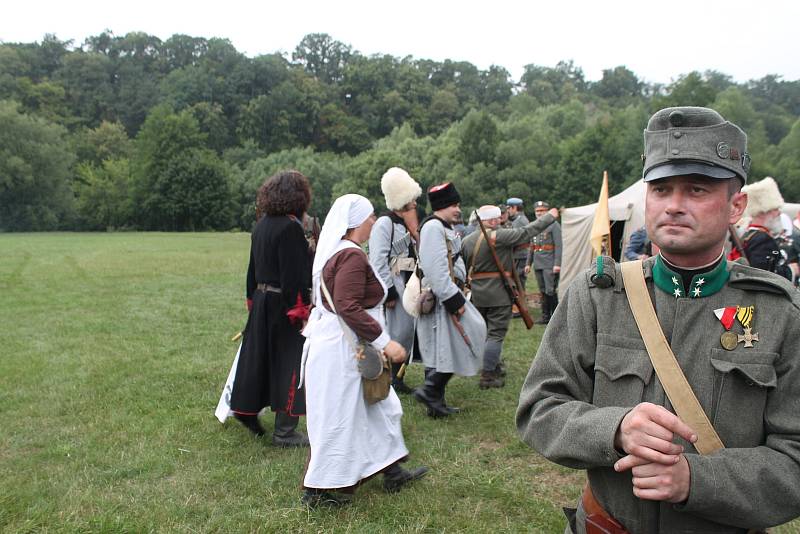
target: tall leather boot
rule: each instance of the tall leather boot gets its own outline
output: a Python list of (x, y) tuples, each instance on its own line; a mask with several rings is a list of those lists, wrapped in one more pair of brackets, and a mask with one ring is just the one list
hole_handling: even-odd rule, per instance
[(453, 373), (437, 373), (438, 377), (437, 378), (439, 395), (441, 400), (441, 402), (445, 409), (449, 414), (453, 414), (460, 413), (460, 408), (456, 407), (450, 406), (446, 403), (445, 396), (445, 389), (447, 384), (453, 376)]
[(295, 430), (299, 422), (299, 417), (295, 416), (291, 416), (284, 412), (275, 412), (275, 423), (272, 441), (273, 444), (280, 447), (300, 447), (309, 446), (309, 442), (308, 437), (303, 433)]
[(551, 314), (551, 296), (541, 292), (542, 301), (541, 299), (541, 314), (540, 318), (536, 320), (534, 324), (546, 325), (549, 321)]
[(444, 373), (437, 373), (434, 369), (426, 368), (426, 376), (423, 385), (415, 389), (413, 394), (416, 400), (424, 404), (428, 409), (427, 414), (432, 417), (445, 417), (450, 415), (443, 402), (443, 386), (439, 387), (442, 380), (442, 375), (448, 375)]
[(555, 291), (551, 297), (551, 308), (550, 310), (551, 314), (551, 318), (555, 311), (555, 310), (558, 304), (558, 295)]
[(403, 378), (397, 378), (397, 374), (403, 363), (391, 363), (392, 383), (393, 387), (397, 393), (409, 394), (413, 392), (413, 389), (406, 385)]

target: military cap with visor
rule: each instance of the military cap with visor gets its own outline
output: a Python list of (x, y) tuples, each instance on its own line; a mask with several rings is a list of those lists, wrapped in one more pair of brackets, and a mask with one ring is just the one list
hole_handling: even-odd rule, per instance
[(667, 177), (697, 174), (716, 179), (729, 179), (737, 176), (745, 185), (750, 167), (750, 157), (747, 151), (747, 136), (738, 126), (726, 120), (717, 112), (709, 108), (697, 107), (673, 107), (660, 110), (651, 117), (644, 132), (645, 151), (642, 157), (644, 165), (643, 180), (647, 182)]

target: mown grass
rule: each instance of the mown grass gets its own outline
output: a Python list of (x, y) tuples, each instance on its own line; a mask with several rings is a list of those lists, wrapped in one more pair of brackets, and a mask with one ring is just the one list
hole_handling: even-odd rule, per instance
[[(0, 234), (0, 529), (5, 532), (459, 532), (562, 532), (564, 524), (560, 507), (576, 501), (584, 475), (549, 463), (518, 440), (512, 420), (519, 390), (543, 331), (539, 325), (529, 332), (516, 320), (504, 350), (509, 369), (507, 388), (480, 392), (476, 378), (455, 378), (448, 389), (448, 401), (465, 411), (447, 420), (430, 420), (410, 397), (404, 397), (404, 432), (412, 457), (411, 463), (431, 466), (429, 477), (398, 494), (386, 495), (376, 479), (359, 489), (354, 505), (338, 510), (308, 510), (299, 503), (299, 486), (307, 453), (303, 450), (281, 450), (251, 436), (233, 420), (222, 426), (212, 415), (237, 346), (229, 339), (245, 322), (243, 291), (249, 240), (247, 234)], [(421, 367), (413, 365), (406, 380), (414, 386), (421, 381)]]

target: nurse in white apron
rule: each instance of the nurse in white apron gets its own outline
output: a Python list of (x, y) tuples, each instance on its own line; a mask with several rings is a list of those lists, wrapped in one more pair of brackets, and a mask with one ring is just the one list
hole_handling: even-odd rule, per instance
[[(304, 478), (303, 502), (310, 506), (347, 504), (357, 484), (382, 472), (384, 488), (390, 492), (396, 491), (406, 484), (425, 475), (428, 469), (424, 466), (410, 471), (399, 466), (408, 456), (401, 429), (402, 406), (395, 392), (391, 389), (387, 398), (374, 404), (365, 401), (353, 343), (356, 337), (367, 341), (393, 361), (404, 361), (406, 349), (388, 336), (382, 310), (387, 288), (374, 271), (360, 245), (367, 241), (375, 219), (371, 203), (364, 196), (350, 194), (337, 198), (328, 214), (321, 232), (312, 271), (314, 308), (304, 331), (303, 384), (306, 393), (307, 427), (310, 444), (310, 458)], [(333, 299), (333, 307), (323, 298), (322, 280)]]

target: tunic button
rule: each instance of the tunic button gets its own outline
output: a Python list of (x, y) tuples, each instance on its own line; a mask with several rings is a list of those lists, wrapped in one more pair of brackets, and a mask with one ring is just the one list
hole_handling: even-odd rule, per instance
[(674, 138), (678, 139), (682, 136), (682, 132), (678, 131), (677, 131), (673, 133)]
[(747, 380), (746, 383), (746, 385), (751, 386), (755, 385), (753, 384), (755, 383), (751, 380)]
[(677, 155), (679, 154), (679, 150), (677, 149), (672, 149), (672, 151), (671, 151), (673, 155)]

